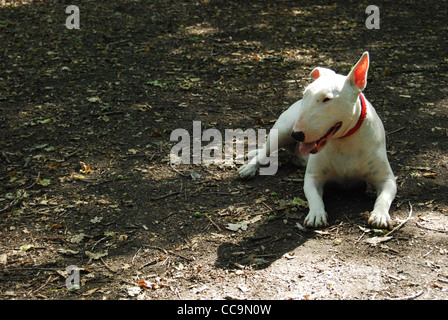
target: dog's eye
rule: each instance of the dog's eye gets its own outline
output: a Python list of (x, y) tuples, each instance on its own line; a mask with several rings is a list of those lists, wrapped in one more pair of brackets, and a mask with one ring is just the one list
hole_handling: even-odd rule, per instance
[(329, 101), (332, 99), (328, 97), (325, 97), (323, 100), (324, 103)]

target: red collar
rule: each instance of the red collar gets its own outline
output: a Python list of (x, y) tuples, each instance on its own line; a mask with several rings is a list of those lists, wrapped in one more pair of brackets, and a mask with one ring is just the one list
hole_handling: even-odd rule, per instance
[(366, 102), (364, 97), (362, 93), (360, 93), (359, 98), (360, 98), (361, 106), (361, 113), (359, 118), (356, 124), (347, 134), (342, 137), (338, 138), (341, 139), (342, 139), (350, 136), (356, 132), (361, 126), (363, 123), (365, 119), (367, 110), (366, 106)]

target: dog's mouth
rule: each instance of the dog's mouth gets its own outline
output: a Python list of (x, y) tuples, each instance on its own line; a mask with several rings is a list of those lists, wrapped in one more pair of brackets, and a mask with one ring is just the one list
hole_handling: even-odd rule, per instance
[(324, 136), (317, 140), (313, 142), (305, 143), (306, 142), (301, 142), (299, 147), (299, 151), (303, 156), (307, 156), (310, 154), (314, 154), (318, 152), (326, 145), (328, 141), (340, 128), (342, 126), (342, 122), (337, 122), (334, 126), (330, 128)]

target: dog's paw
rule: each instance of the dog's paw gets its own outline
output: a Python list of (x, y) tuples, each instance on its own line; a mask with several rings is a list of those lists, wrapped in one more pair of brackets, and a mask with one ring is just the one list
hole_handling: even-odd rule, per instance
[(304, 221), (305, 226), (316, 228), (329, 225), (328, 224), (327, 219), (327, 213), (324, 211), (312, 212), (310, 211), (308, 215), (306, 217)]
[(242, 166), (238, 169), (238, 173), (240, 177), (245, 178), (250, 178), (254, 177), (257, 171), (258, 167), (255, 165), (249, 164), (247, 164)]
[(374, 228), (383, 229), (387, 228), (390, 229), (391, 227), (391, 220), (389, 214), (386, 212), (372, 211), (369, 217), (368, 222), (369, 225)]

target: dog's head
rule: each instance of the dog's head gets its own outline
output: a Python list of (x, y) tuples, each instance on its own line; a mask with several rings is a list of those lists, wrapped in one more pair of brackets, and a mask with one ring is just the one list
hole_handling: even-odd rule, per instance
[(303, 95), (302, 104), (298, 118), (293, 128), (292, 136), (301, 143), (299, 149), (300, 153), (305, 156), (319, 152), (331, 138), (343, 137), (354, 125), (358, 121), (360, 110), (356, 106), (359, 94), (363, 91), (367, 83), (367, 75), (369, 64), (369, 55), (366, 51), (347, 76), (340, 75), (329, 69), (317, 67), (309, 74), (316, 80), (306, 88)]

